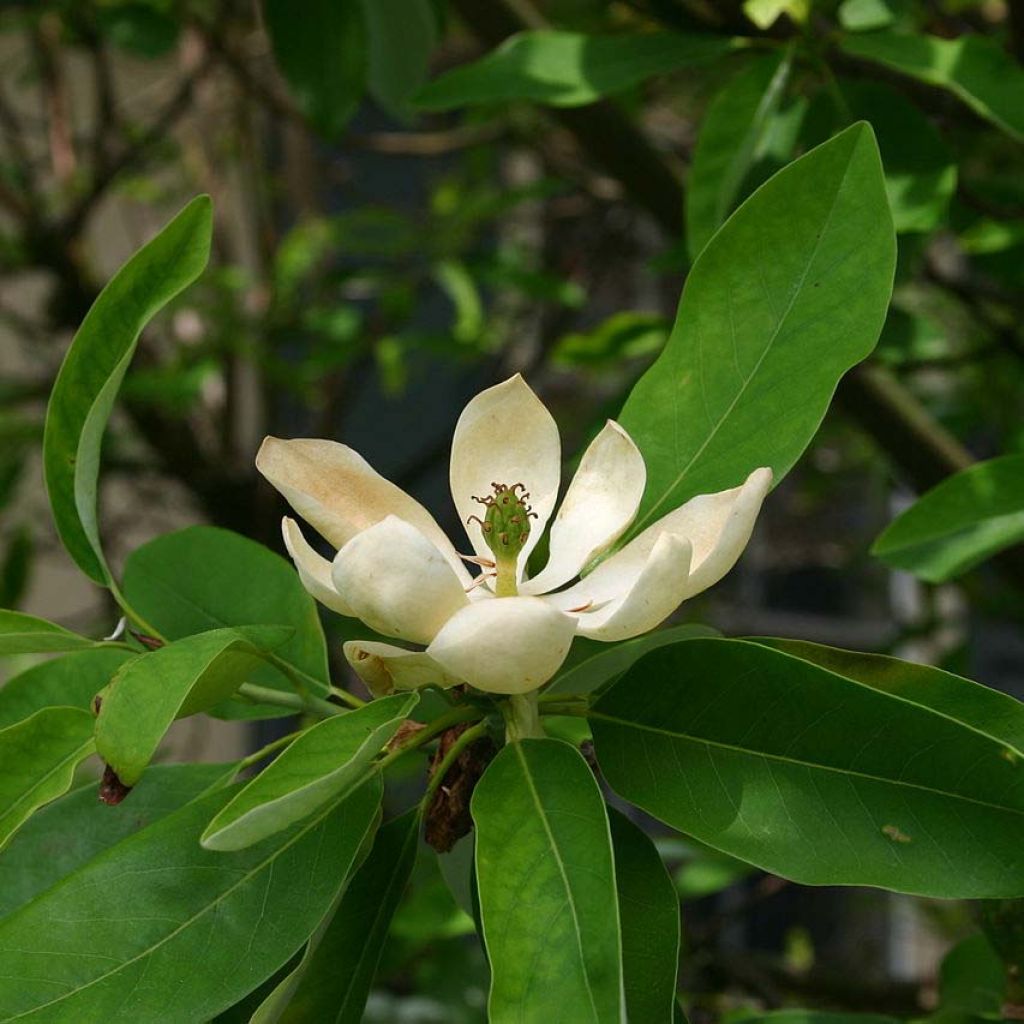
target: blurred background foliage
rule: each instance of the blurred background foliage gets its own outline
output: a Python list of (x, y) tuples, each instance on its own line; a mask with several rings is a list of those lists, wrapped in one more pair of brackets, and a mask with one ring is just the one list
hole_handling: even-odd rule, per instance
[[(909, 499), (981, 458), (1024, 451), (1024, 4), (1019, 0), (315, 0), (36, 0), (0, 8), (0, 602), (93, 628), (114, 624), (103, 594), (72, 581), (47, 515), (37, 462), (45, 400), (70, 337), (111, 271), (192, 194), (208, 191), (216, 200), (215, 265), (145, 336), (105, 451), (106, 548), (119, 560), (144, 538), (198, 520), (233, 528), (279, 550), (279, 501), (252, 469), (262, 435), (335, 437), (352, 445), (456, 529), (446, 485), (449, 436), (463, 402), (480, 388), (520, 370), (556, 411), (570, 457), (618, 406), (668, 336), (687, 268), (726, 216), (775, 170), (856, 119), (870, 120), (879, 140), (900, 247), (895, 298), (875, 356), (848, 376), (810, 454), (774, 496), (739, 572), (683, 613), (734, 634), (778, 634), (931, 661), (1024, 697), (1023, 560), (1018, 547), (952, 585), (928, 586), (870, 559), (870, 543)], [(685, 907), (681, 987), (695, 1021), (799, 1004), (900, 1016), (999, 1017), (1006, 984), (994, 949), (970, 932), (971, 909), (864, 891), (805, 891), (667, 833), (660, 838)], [(467, 936), (473, 907), (459, 907), (432, 857), (423, 856), (385, 952), (385, 985), (370, 999), (369, 1021), (481, 1021), (487, 965)], [(1021, 958), (1019, 935), (1004, 927), (1003, 959)]]

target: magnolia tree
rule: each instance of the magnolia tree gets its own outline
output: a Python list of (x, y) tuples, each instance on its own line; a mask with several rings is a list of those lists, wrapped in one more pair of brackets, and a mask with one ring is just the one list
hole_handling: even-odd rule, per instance
[[(113, 572), (102, 547), (96, 495), (103, 433), (144, 324), (205, 270), (211, 239), (211, 201), (197, 197), (112, 278), (76, 334), (50, 397), (42, 456), (53, 516), (69, 556), (121, 606), (122, 628), (101, 640), (24, 613), (0, 611), (0, 654), (57, 654), (0, 690), (0, 910), (0, 1019), (7, 1021), (359, 1021), (387, 934), (417, 857), (433, 856), (475, 924), (489, 963), (491, 1021), (669, 1022), (684, 1018), (675, 989), (681, 936), (677, 896), (653, 841), (613, 796), (707, 846), (799, 884), (867, 886), (943, 899), (1024, 897), (1024, 708), (1010, 697), (938, 669), (786, 639), (727, 638), (698, 623), (659, 628), (690, 597), (716, 584), (742, 556), (762, 505), (813, 439), (841, 377), (874, 348), (892, 291), (896, 240), (874, 132), (859, 122), (783, 167), (712, 233), (687, 278), (672, 336), (617, 413), (584, 448), (559, 500), (563, 453), (555, 420), (520, 375), (483, 390), (462, 411), (451, 443), (450, 492), (466, 537), (448, 538), (430, 512), (348, 447), (332, 440), (268, 438), (253, 460), (302, 521), (283, 519), (285, 558), (239, 535), (202, 525), (150, 540)], [(978, 525), (959, 499), (972, 484), (955, 478), (894, 521), (878, 550), (927, 577), (973, 564), (1007, 540)], [(296, 716), (297, 728), (235, 764), (151, 764), (172, 722), (203, 713), (223, 718)], [(340, 618), (349, 673), (330, 674), (320, 613)], [(68, 792), (79, 765), (96, 753), (105, 765), (99, 785)], [(383, 789), (411, 766), (424, 778), (416, 799), (404, 784), (382, 805)]]

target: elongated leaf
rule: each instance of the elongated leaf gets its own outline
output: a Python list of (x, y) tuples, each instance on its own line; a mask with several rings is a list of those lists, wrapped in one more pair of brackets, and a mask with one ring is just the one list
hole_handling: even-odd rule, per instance
[(430, 0), (362, 0), (368, 35), (368, 83), (371, 94), (386, 110), (399, 115), (406, 113), (410, 98), (426, 81), (431, 55), (438, 38), (437, 17)]
[(0, 729), (19, 721), (46, 706), (69, 706), (90, 709), (94, 695), (108, 684), (115, 672), (134, 655), (127, 651), (103, 647), (90, 650), (84, 650), (39, 664), (11, 678), (0, 690)]
[(1021, 760), (1014, 748), (909, 696), (874, 688), (774, 650), (742, 640), (696, 639), (647, 654), (598, 703), (591, 719), (596, 751), (608, 782), (627, 799), (701, 841), (772, 872), (808, 884), (862, 884), (945, 898), (1024, 894), (1024, 848), (1019, 841), (1024, 815)]
[(858, 123), (776, 174), (740, 207), (704, 249), (687, 279), (673, 333), (663, 353), (634, 388), (619, 418), (646, 457), (647, 490), (631, 532), (637, 532), (694, 495), (736, 486), (756, 466), (770, 465), (778, 481), (799, 457), (816, 431), (841, 375), (873, 349), (882, 325), (892, 286), (895, 246), (878, 152), (869, 126)]
[(265, 19), (277, 63), (288, 82), (294, 100), (315, 128), (330, 139), (339, 135), (354, 113), (366, 85), (366, 26), (362, 4), (353, 0), (305, 0), (301, 16), (296, 16), (295, 6), (287, 0), (264, 0)]
[(121, 840), (180, 808), (225, 777), (228, 766), (218, 764), (154, 765), (131, 796), (131, 803), (112, 808), (97, 801), (96, 784), (91, 782), (68, 793), (36, 812), (17, 833), (0, 855), (0, 918), (14, 911)]
[[(300, 671), (313, 693), (326, 694), (328, 676), (326, 646), (315, 602), (303, 588), (291, 564), (259, 544), (231, 531), (200, 525), (159, 537), (130, 554), (124, 569), (123, 590), (130, 603), (172, 641), (220, 627), (259, 624), (292, 626), (295, 634), (273, 652)], [(251, 682), (284, 690), (294, 688), (276, 667), (264, 664), (254, 672)], [(282, 715), (281, 708), (248, 709), (236, 702), (216, 710), (228, 717), (262, 717)]]
[(482, 59), (444, 74), (424, 87), (415, 98), (415, 105), (425, 110), (444, 110), (462, 106), (518, 100), (530, 100), (555, 106), (574, 106), (586, 104), (611, 93), (620, 92), (651, 77), (719, 58), (737, 46), (734, 41), (721, 36), (662, 33), (609, 35), (599, 36), (550, 29), (518, 33)]
[(56, 624), (32, 615), (0, 608), (0, 656), (30, 653), (54, 653), (80, 650), (94, 646), (96, 642), (72, 632)]
[(202, 844), (210, 850), (235, 850), (244, 848), (303, 819), (327, 803), (339, 800), (370, 773), (372, 762), (408, 716), (418, 700), (417, 694), (402, 694), (374, 701), (358, 710), (324, 720), (304, 733), (259, 775), (254, 779), (212, 820), (202, 836)]
[(496, 1024), (514, 1021), (564, 1019), (567, 1007), (580, 1019), (595, 1022), (622, 1021), (622, 951), (615, 876), (607, 816), (597, 783), (579, 752), (558, 740), (530, 740), (508, 744), (489, 766), (473, 794), (471, 808), (476, 828), (476, 865), (483, 931), (492, 971), (488, 1019)]
[(956, 578), (999, 551), (1024, 540), (1024, 455), (1009, 455), (979, 463), (948, 478), (924, 495), (890, 524), (873, 545), (872, 553), (893, 567), (904, 569), (929, 582), (938, 583)]
[(126, 786), (135, 786), (169, 727), (176, 719), (204, 711), (227, 699), (247, 678), (252, 668), (259, 663), (264, 652), (281, 643), (290, 633), (287, 627), (261, 627), (215, 630), (177, 641), (127, 663), (103, 694), (95, 729), (97, 750)]
[(790, 60), (782, 54), (774, 53), (758, 59), (729, 82), (710, 104), (702, 122), (687, 183), (686, 200), (687, 243), (692, 260), (696, 258), (742, 197), (741, 188), (746, 176), (757, 159), (759, 148), (769, 129), (772, 115), (778, 108), (789, 76)]
[(57, 529), (67, 550), (83, 572), (100, 585), (111, 579), (101, 546), (97, 516), (97, 489), (102, 436), (119, 388), (135, 350), (140, 333), (154, 315), (201, 274), (208, 260), (212, 228), (212, 207), (208, 196), (200, 196), (187, 205), (157, 236), (135, 254), (108, 283), (88, 313), (68, 351), (52, 391), (46, 417), (43, 458), (46, 483)]
[(19, 827), (40, 807), (61, 795), (71, 786), (76, 766), (93, 752), (92, 717), (86, 710), (68, 707), (44, 708), (25, 720), (0, 731), (0, 850), (4, 847)]
[(153, 1021), (181, 1024), (207, 1020), (239, 1000), (290, 959), (337, 897), (351, 864), (376, 819), (380, 797), (379, 779), (358, 789), (338, 807), (240, 854), (223, 854), (204, 851), (197, 841), (205, 822), (231, 795), (216, 791), (115, 845), (36, 899), (0, 922), (0, 960), (5, 980), (0, 989), (0, 1021), (50, 1022)]
[(883, 65), (927, 83), (946, 89), (981, 115), (1014, 138), (1024, 141), (1024, 71), (997, 41), (973, 34), (964, 35), (956, 39), (941, 39), (933, 36), (885, 31), (849, 36), (842, 41), (841, 48), (848, 54)]
[(653, 843), (643, 830), (620, 812), (609, 808), (623, 946), (623, 969), (627, 1019), (632, 1021), (671, 1022), (676, 1001), (677, 972), (680, 940), (680, 914), (678, 898), (672, 881)]

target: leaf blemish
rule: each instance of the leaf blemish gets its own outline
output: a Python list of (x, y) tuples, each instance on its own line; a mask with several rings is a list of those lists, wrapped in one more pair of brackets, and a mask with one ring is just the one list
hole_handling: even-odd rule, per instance
[(882, 832), (886, 837), (895, 842), (902, 843), (911, 843), (912, 837), (904, 833), (895, 825), (888, 824), (882, 827)]

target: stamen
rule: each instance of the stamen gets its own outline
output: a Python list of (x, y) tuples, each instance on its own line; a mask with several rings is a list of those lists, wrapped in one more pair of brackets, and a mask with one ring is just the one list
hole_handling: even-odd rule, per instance
[(583, 612), (591, 608), (594, 603), (593, 599), (580, 606), (568, 609), (568, 613), (578, 613)]
[(480, 574), (470, 585), (464, 588), (467, 594), (482, 584), (488, 579), (495, 578), (497, 577), (497, 573), (490, 573), (486, 572)]
[(492, 569), (496, 567), (495, 561), (487, 558), (475, 555), (469, 555), (458, 553), (459, 558), (469, 563)]

